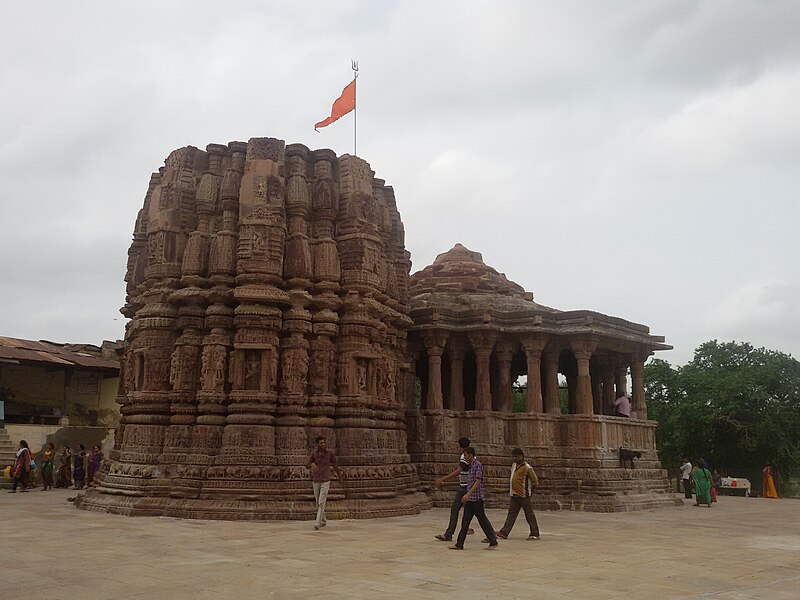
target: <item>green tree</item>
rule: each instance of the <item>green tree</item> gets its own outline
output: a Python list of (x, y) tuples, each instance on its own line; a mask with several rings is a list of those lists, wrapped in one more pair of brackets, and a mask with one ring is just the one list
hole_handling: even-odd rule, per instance
[(650, 417), (660, 422), (657, 432), (658, 449), (663, 463), (672, 472), (683, 457), (696, 460), (700, 455), (715, 466), (744, 470), (754, 484), (758, 486), (760, 467), (769, 462), (775, 464), (784, 477), (800, 472), (800, 362), (785, 353), (755, 347), (748, 343), (721, 343), (713, 339), (697, 348), (692, 361), (682, 367), (673, 367), (667, 362), (656, 358), (645, 366), (645, 390)]

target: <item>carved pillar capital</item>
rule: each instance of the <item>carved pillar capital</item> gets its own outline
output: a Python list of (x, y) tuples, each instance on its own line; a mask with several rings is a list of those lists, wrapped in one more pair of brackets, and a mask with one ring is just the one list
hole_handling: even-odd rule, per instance
[(423, 340), (428, 356), (439, 356), (441, 357), (444, 352), (445, 345), (447, 344), (448, 332), (444, 331), (433, 331), (427, 332), (423, 335)]
[(548, 337), (540, 335), (530, 335), (522, 338), (521, 343), (527, 355), (528, 354), (536, 354), (541, 355), (541, 354), (547, 345)]
[(467, 343), (466, 339), (458, 337), (449, 337), (447, 341), (446, 350), (451, 360), (463, 360), (465, 354), (467, 349)]

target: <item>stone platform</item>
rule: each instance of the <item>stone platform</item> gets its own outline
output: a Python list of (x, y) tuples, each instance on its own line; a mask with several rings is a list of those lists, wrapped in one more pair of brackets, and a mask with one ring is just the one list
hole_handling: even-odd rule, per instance
[[(260, 523), (183, 520), (168, 518), (131, 518), (74, 509), (65, 499), (75, 491), (36, 492), (0, 495), (0, 511), (6, 522), (0, 541), (0, 596), (23, 600), (53, 597), (108, 600), (265, 598), (288, 599), (323, 597), (327, 600), (406, 597), (436, 599), (445, 598), (642, 599), (713, 598), (717, 600), (750, 599), (795, 599), (800, 585), (800, 505), (799, 501), (724, 497), (711, 509), (687, 505), (660, 510), (619, 513), (539, 512), (542, 539), (527, 543), (522, 520), (496, 552), (483, 552), (479, 534), (468, 538), (465, 552), (452, 551), (432, 538), (444, 528), (448, 511), (436, 508), (413, 516), (366, 520), (332, 520), (321, 532), (314, 532), (309, 522), (292, 521)], [(495, 527), (500, 527), (506, 511), (487, 511)]]

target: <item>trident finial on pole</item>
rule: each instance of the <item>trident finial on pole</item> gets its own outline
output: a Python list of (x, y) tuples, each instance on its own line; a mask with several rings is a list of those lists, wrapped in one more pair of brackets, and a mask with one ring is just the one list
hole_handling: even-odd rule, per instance
[[(353, 110), (354, 118), (354, 156), (357, 156), (357, 102), (356, 102)], [(354, 83), (359, 74), (358, 60), (351, 59), (351, 67), (354, 73)]]

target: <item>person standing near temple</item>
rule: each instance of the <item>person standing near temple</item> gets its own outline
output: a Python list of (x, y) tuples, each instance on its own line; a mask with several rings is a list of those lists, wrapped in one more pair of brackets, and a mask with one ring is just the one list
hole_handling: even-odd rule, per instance
[(325, 512), (326, 502), (329, 490), (332, 468), (341, 482), (342, 478), (333, 451), (327, 449), (327, 443), (324, 436), (317, 436), (315, 450), (310, 456), (308, 465), (311, 471), (312, 485), (317, 511), (314, 529), (318, 530), (327, 524)]
[(437, 487), (441, 489), (443, 483), (454, 478), (458, 477), (459, 485), (455, 492), (451, 506), (449, 522), (447, 528), (443, 534), (437, 534), (434, 538), (440, 541), (452, 541), (452, 537), (458, 524), (458, 517), (459, 513), (463, 507), (462, 498), (468, 488), (467, 484), (470, 465), (466, 460), (463, 452), (470, 447), (470, 439), (467, 437), (460, 437), (458, 442), (461, 452), (458, 466), (452, 471), (446, 475), (437, 479), (435, 483)]
[(86, 452), (84, 444), (79, 444), (79, 448), (77, 452), (73, 454), (74, 458), (73, 477), (75, 489), (81, 489), (85, 486), (86, 468)]
[(59, 466), (56, 484), (56, 488), (68, 488), (71, 484), (72, 455), (69, 447), (65, 445), (59, 458)]
[(685, 497), (687, 499), (692, 499), (692, 485), (691, 481), (692, 465), (688, 460), (689, 459), (684, 459), (684, 463), (680, 466)]
[(778, 495), (773, 476), (773, 468), (771, 464), (767, 464), (762, 471), (763, 497), (777, 499)]
[(512, 461), (510, 481), (510, 495), (509, 506), (506, 520), (502, 528), (496, 534), (498, 538), (507, 539), (521, 509), (523, 510), (529, 526), (529, 532), (528, 540), (538, 540), (540, 535), (537, 521), (532, 506), (531, 496), (533, 487), (538, 486), (538, 478), (532, 466), (525, 461), (523, 450), (516, 447), (512, 452)]
[(709, 470), (703, 466), (702, 461), (693, 468), (692, 475), (695, 486), (695, 496), (696, 500), (695, 507), (705, 503), (708, 507), (712, 507), (711, 487), (712, 483), (711, 474)]
[(463, 550), (465, 540), (467, 536), (468, 529), (473, 517), (477, 517), (479, 523), (489, 542), (487, 549), (492, 550), (497, 548), (498, 544), (497, 537), (491, 524), (485, 512), (484, 502), (485, 492), (484, 471), (483, 466), (477, 458), (475, 449), (471, 447), (465, 450), (464, 454), (465, 458), (470, 465), (468, 476), (468, 490), (462, 497), (461, 501), (464, 505), (464, 513), (459, 534), (456, 543), (449, 549)]
[(21, 492), (28, 492), (27, 488), (30, 481), (31, 467), (32, 456), (27, 441), (21, 440), (15, 456), (15, 461), (11, 470), (11, 474), (13, 478), (13, 486), (9, 493), (15, 493), (17, 489), (18, 485), (22, 487)]
[(100, 445), (94, 445), (89, 457), (88, 474), (88, 481), (87, 485), (92, 483), (96, 474), (99, 470), (103, 459), (103, 454)]
[(43, 491), (53, 488), (53, 475), (55, 455), (55, 449), (53, 443), (48, 443), (45, 451), (42, 456), (42, 465), (41, 470), (43, 487), (42, 488)]

